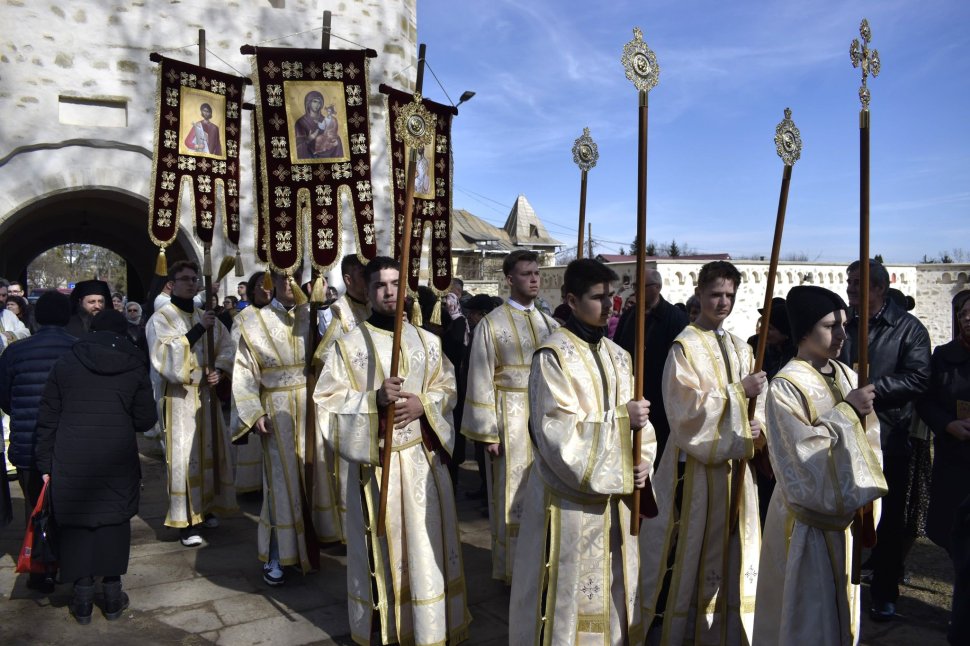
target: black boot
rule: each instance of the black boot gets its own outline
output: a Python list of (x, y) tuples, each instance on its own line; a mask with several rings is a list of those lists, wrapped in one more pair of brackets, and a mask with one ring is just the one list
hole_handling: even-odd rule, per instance
[(75, 582), (73, 591), (74, 593), (70, 606), (70, 611), (80, 625), (88, 625), (91, 621), (93, 609), (94, 587), (93, 582), (89, 583), (85, 583)]
[(119, 580), (115, 581), (103, 582), (104, 602), (104, 616), (108, 621), (118, 619), (129, 606), (129, 598), (127, 594), (122, 591), (122, 582)]

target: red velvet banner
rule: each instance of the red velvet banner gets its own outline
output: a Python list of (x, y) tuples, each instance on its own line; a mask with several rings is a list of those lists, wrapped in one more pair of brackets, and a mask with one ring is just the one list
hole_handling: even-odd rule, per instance
[(364, 260), (376, 256), (376, 237), (371, 172), (368, 100), (367, 50), (323, 50), (256, 47), (253, 62), (256, 91), (257, 137), (262, 151), (257, 168), (264, 191), (259, 212), (267, 213), (268, 263), (280, 271), (290, 271), (302, 266), (304, 237), (309, 237), (309, 258), (319, 271), (327, 271), (341, 258), (342, 198), (348, 199), (356, 227), (357, 252)]
[(238, 247), (240, 232), (239, 194), (239, 154), (241, 127), (240, 115), (243, 91), (249, 80), (153, 54), (152, 60), (160, 63), (157, 69), (158, 76), (155, 143), (149, 215), (149, 234), (153, 242), (162, 247), (170, 245), (177, 237), (183, 190), (191, 191), (194, 211), (195, 233), (205, 245), (211, 244), (216, 225), (217, 206), (221, 204), (224, 236), (234, 245)]
[[(422, 246), (425, 229), (431, 229), (431, 248), (428, 262), (431, 287), (441, 293), (450, 288), (452, 277), (451, 236), (452, 174), (451, 124), (457, 109), (422, 98), (421, 104), (436, 117), (434, 144), (417, 149), (417, 156), (412, 219), (411, 266), (408, 273), (410, 290), (417, 290), (419, 280)], [(397, 258), (401, 258), (401, 242), (406, 194), (407, 165), (410, 151), (397, 131), (396, 117), (402, 109), (414, 99), (413, 95), (382, 84), (379, 88), (386, 98), (389, 129), (390, 161), (393, 190), (393, 209), (395, 222), (393, 247)]]

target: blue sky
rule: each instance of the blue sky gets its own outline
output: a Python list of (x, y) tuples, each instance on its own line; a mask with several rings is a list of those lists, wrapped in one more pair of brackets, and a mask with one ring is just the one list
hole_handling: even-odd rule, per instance
[[(650, 93), (648, 239), (686, 243), (702, 252), (727, 252), (733, 255), (769, 254), (783, 167), (774, 150), (774, 129), (788, 105), (803, 138), (802, 158), (794, 167), (781, 255), (803, 253), (812, 261), (846, 261), (858, 255), (858, 126), (860, 70), (852, 68), (848, 52), (862, 17), (868, 17), (882, 64), (881, 74), (872, 81), (871, 250), (891, 262), (912, 262), (960, 247), (970, 254), (970, 104), (970, 3), (965, 0), (888, 0), (848, 3), (829, 0), (776, 2), (663, 0), (580, 2), (572, 0), (418, 0), (418, 37), (428, 45), (428, 64), (454, 100), (467, 88), (478, 94), (461, 108), (452, 133), (455, 152), (454, 204), (500, 226), (518, 194), (525, 194), (554, 236), (575, 246), (580, 174), (570, 155), (573, 142), (587, 125), (599, 147), (600, 161), (590, 172), (586, 215), (601, 254), (629, 245), (635, 234), (637, 94), (618, 61), (623, 47), (638, 25), (661, 66), (660, 84)], [(446, 101), (432, 74), (426, 74), (425, 93), (431, 100)]]

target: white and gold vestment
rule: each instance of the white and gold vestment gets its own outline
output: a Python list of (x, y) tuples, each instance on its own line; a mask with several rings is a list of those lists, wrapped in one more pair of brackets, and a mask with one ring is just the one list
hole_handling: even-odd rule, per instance
[[(630, 495), (633, 490), (633, 448), (627, 403), (634, 398), (630, 354), (605, 337), (593, 347), (564, 328), (553, 332), (534, 354), (528, 388), (536, 456), (523, 491), (523, 518), (518, 543), (510, 607), (510, 644), (623, 644), (640, 632), (638, 595), (639, 554), (637, 538), (630, 535)], [(640, 449), (641, 459), (651, 464), (656, 454), (656, 437), (650, 424), (643, 429)]]
[(825, 376), (805, 361), (793, 359), (772, 380), (767, 403), (769, 454), (777, 482), (768, 512), (763, 541), (754, 628), (755, 643), (790, 645), (813, 643), (848, 646), (859, 642), (860, 587), (850, 583), (852, 536), (849, 527), (855, 510), (875, 501), (888, 492), (881, 465), (880, 428), (876, 414), (868, 414), (865, 427), (844, 397), (856, 387), (857, 375), (841, 362), (829, 361), (833, 374)]
[[(261, 560), (269, 560), (271, 533), (275, 528), (280, 564), (299, 565), (305, 573), (311, 570), (305, 543), (304, 500), (308, 499), (305, 474), (307, 393), (306, 387), (309, 317), (309, 305), (298, 306), (289, 310), (275, 300), (242, 322), (240, 343), (236, 354), (233, 383), (233, 392), (238, 412), (241, 431), (252, 430), (250, 441), (261, 445), (264, 476), (266, 485), (258, 531), (258, 553)], [(335, 508), (327, 470), (314, 468), (312, 520), (319, 541), (337, 541)], [(269, 435), (261, 436), (252, 428), (263, 415), (268, 416)], [(314, 428), (315, 451), (322, 450)]]
[[(314, 364), (318, 374), (326, 353), (340, 337), (354, 329), (370, 317), (371, 309), (369, 304), (357, 301), (345, 293), (329, 306), (331, 318), (314, 353)], [(339, 437), (324, 434), (324, 451), (319, 454), (319, 459), (326, 464), (332, 482), (331, 488), (334, 493), (337, 508), (338, 522), (337, 533), (340, 541), (345, 541), (345, 532), (343, 528), (346, 522), (346, 518), (349, 464), (345, 459), (341, 458), (338, 445)], [(334, 424), (327, 422), (324, 427), (331, 428)]]
[(440, 338), (406, 323), (403, 327), (399, 375), (404, 379), (403, 391), (420, 396), (424, 415), (401, 429), (394, 429), (389, 481), (385, 538), (376, 535), (380, 491), (383, 436), (379, 437), (382, 413), (377, 404), (377, 392), (389, 371), (393, 333), (365, 323), (338, 339), (326, 353), (314, 396), (318, 419), (328, 437), (336, 438), (340, 456), (350, 463), (345, 533), (347, 544), (348, 607), (352, 636), (357, 643), (370, 644), (372, 615), (377, 611), (381, 644), (396, 643), (422, 645), (452, 643), (465, 639), (470, 620), (452, 484), (445, 462), (455, 443), (451, 412), (456, 398), (454, 368), (441, 352)]
[[(181, 528), (201, 523), (208, 512), (234, 512), (237, 508), (230, 455), (230, 438), (221, 413), (221, 406), (216, 406), (216, 420), (211, 419), (209, 398), (214, 395), (214, 389), (205, 384), (204, 335), (190, 347), (186, 333), (197, 324), (201, 324), (203, 311), (197, 308), (190, 314), (169, 301), (156, 311), (146, 324), (146, 337), (149, 344), (153, 381), (160, 384), (160, 408), (164, 417), (165, 444), (168, 479), (169, 508), (164, 525)], [(229, 332), (217, 320), (213, 328), (215, 352), (215, 366), (229, 378), (233, 365), (233, 349)], [(213, 423), (215, 423), (220, 491), (215, 493), (213, 461)]]
[[(234, 458), (234, 482), (237, 494), (250, 492), (263, 491), (262, 447), (261, 443), (257, 437), (251, 436), (243, 444), (233, 444)], [(233, 320), (233, 325), (230, 331), (233, 348), (238, 350), (242, 327), (246, 319), (257, 314), (261, 309), (251, 304), (236, 314)], [(249, 429), (240, 429), (237, 406), (233, 395), (230, 401), (230, 421), (229, 425), (231, 437), (235, 440)]]
[(520, 528), (525, 475), (534, 458), (528, 428), (529, 413), (528, 384), (533, 352), (558, 325), (553, 319), (536, 308), (526, 311), (506, 304), (488, 313), (476, 327), (469, 356), (468, 378), (461, 433), (470, 439), (487, 444), (502, 444), (502, 456), (486, 455), (485, 465), (492, 543), (492, 577), (511, 583), (516, 541)]
[[(753, 354), (747, 343), (727, 331), (708, 331), (692, 323), (679, 334), (668, 354), (663, 377), (663, 395), (671, 430), (670, 439), (656, 470), (654, 485), (659, 512), (655, 518), (644, 520), (640, 535), (641, 561), (641, 596), (645, 631), (656, 621), (663, 645), (685, 643), (731, 645), (749, 643), (752, 635), (760, 549), (760, 525), (757, 494), (750, 468), (743, 471), (743, 489), (736, 532), (729, 532), (732, 483), (739, 470), (739, 459), (754, 457), (754, 445), (747, 413), (748, 401), (740, 381), (753, 370)], [(758, 398), (756, 417), (763, 421), (764, 394)]]

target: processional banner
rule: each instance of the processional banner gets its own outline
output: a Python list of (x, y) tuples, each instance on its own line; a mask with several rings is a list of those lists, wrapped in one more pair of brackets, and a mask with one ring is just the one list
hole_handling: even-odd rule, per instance
[(375, 213), (371, 180), (368, 104), (368, 50), (329, 50), (256, 47), (253, 65), (256, 93), (257, 138), (260, 149), (256, 170), (263, 194), (258, 212), (266, 215), (267, 259), (272, 268), (289, 273), (302, 266), (304, 237), (309, 234), (309, 258), (315, 268), (325, 273), (341, 258), (342, 198), (346, 197), (353, 211), (358, 254), (365, 260), (376, 255)]
[(251, 151), (252, 155), (251, 164), (253, 180), (253, 193), (255, 197), (254, 233), (255, 237), (254, 242), (255, 256), (260, 263), (267, 264), (269, 260), (267, 249), (269, 243), (268, 218), (264, 207), (265, 199), (265, 188), (261, 181), (260, 164), (262, 153), (258, 132), (256, 112), (254, 106), (250, 112), (251, 120), (251, 138), (252, 144)]
[[(426, 229), (431, 229), (431, 248), (428, 263), (431, 286), (440, 293), (449, 289), (452, 277), (451, 239), (452, 179), (451, 123), (458, 111), (452, 106), (443, 105), (381, 84), (379, 90), (386, 96), (390, 168), (393, 188), (394, 248), (397, 257), (401, 256), (401, 234), (403, 227), (407, 188), (407, 165), (411, 149), (405, 141), (426, 127), (433, 130), (433, 143), (417, 147), (412, 222), (412, 238), (408, 283), (411, 290), (416, 290), (419, 282), (422, 244)], [(431, 114), (430, 123), (423, 123), (415, 109), (420, 104)]]
[(196, 234), (204, 245), (210, 245), (214, 236), (217, 207), (222, 206), (223, 232), (228, 241), (238, 248), (240, 234), (239, 165), (240, 136), (242, 128), (240, 115), (243, 92), (248, 79), (152, 54), (151, 60), (158, 62), (154, 153), (149, 214), (149, 234), (152, 241), (164, 250), (178, 235), (183, 190), (191, 193)]

